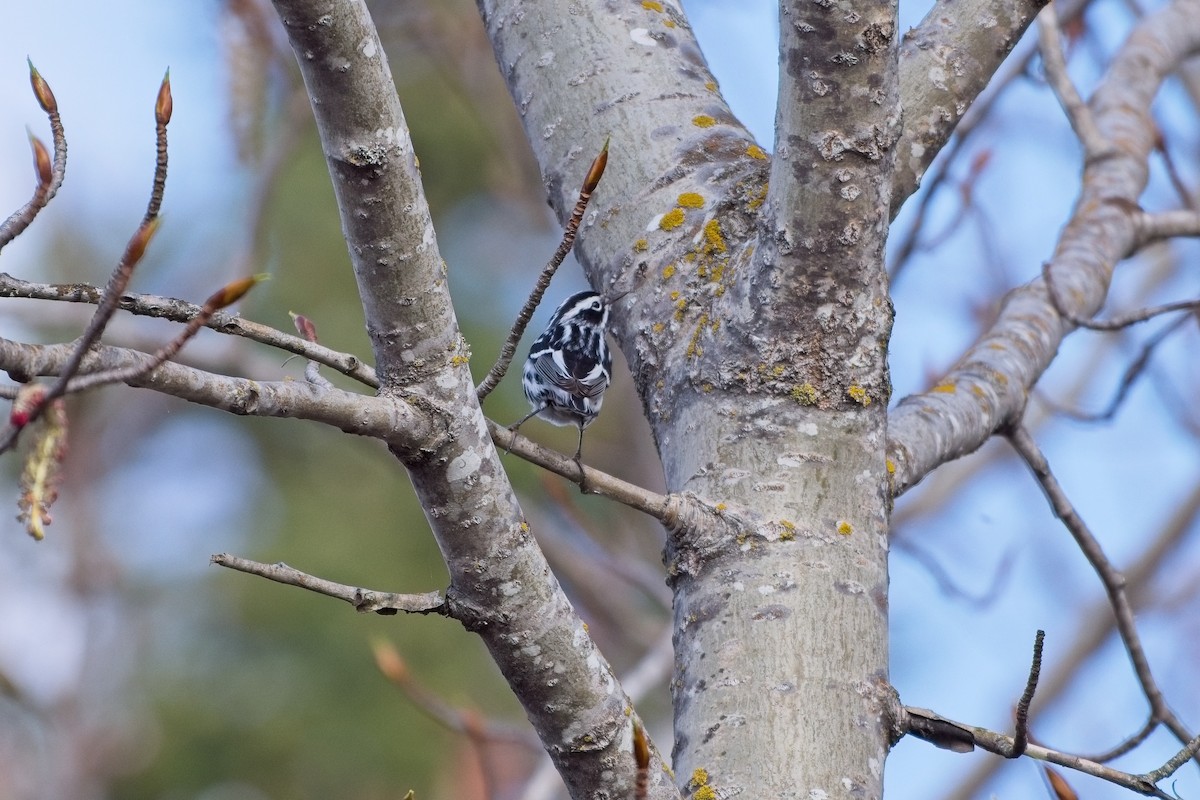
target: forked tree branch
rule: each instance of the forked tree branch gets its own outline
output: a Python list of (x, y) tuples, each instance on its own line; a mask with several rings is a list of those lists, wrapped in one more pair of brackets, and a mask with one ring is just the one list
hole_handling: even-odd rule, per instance
[[(1150, 602), (1154, 577), (1179, 553), (1200, 514), (1200, 483), (1172, 515), (1147, 549), (1125, 572), (1134, 610), (1144, 614)], [(1106, 599), (1090, 604), (1079, 616), (1085, 624), (1048, 677), (1040, 681), (1038, 700), (1032, 711), (1034, 716), (1045, 713), (1052, 704), (1062, 699), (1074, 684), (1073, 678), (1082, 666), (1108, 642), (1115, 628), (1115, 619)], [(949, 796), (955, 800), (972, 800), (981, 794), (986, 783), (1001, 766), (1000, 761), (988, 760), (980, 764)], [(1141, 743), (1161, 725), (1152, 712), (1139, 730), (1103, 753), (1085, 756), (1088, 760), (1103, 764), (1130, 751)]]
[[(152, 389), (192, 402), (240, 415), (305, 419), (329, 425), (345, 432), (380, 439), (394, 447), (413, 447), (418, 442), (437, 441), (441, 433), (424, 406), (407, 402), (402, 398), (375, 397), (347, 392), (339, 389), (321, 390), (303, 381), (258, 381), (219, 375), (168, 361), (148, 373), (131, 378), (128, 385)], [(59, 374), (73, 350), (71, 344), (29, 345), (0, 338), (0, 365), (10, 372), (23, 378)], [(81, 363), (80, 374), (137, 367), (152, 359), (147, 354), (118, 347), (95, 346)]]
[[(1140, 213), (1136, 201), (1147, 182), (1149, 157), (1158, 139), (1148, 110), (1162, 82), (1183, 58), (1200, 49), (1200, 30), (1192, 23), (1200, 13), (1200, 0), (1177, 0), (1140, 23), (1116, 56), (1090, 104), (1100, 133), (1122, 143), (1118, 154), (1085, 164), (1081, 192), (1072, 218), (1061, 235), (1052, 260), (1056, 284), (1071, 301), (1072, 314), (1091, 317), (1103, 304), (1115, 265), (1137, 248)], [(936, 466), (973, 451), (1022, 412), (1028, 392), (1057, 353), (1063, 338), (1075, 327), (1058, 313), (1040, 278), (1010, 293), (995, 323), (932, 390), (903, 399), (889, 416), (889, 457), (895, 495), (902, 494)]]

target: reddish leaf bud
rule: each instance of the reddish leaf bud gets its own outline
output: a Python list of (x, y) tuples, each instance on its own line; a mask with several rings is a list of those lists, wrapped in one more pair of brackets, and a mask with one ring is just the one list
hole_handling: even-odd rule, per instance
[(44, 144), (36, 137), (30, 134), (30, 141), (34, 156), (35, 169), (40, 187), (45, 187), (51, 182), (52, 176), (52, 164), (49, 152)]
[(203, 306), (207, 309), (216, 310), (224, 308), (239, 300), (256, 284), (265, 280), (269, 277), (264, 273), (253, 276), (236, 280), (227, 284), (208, 298)]
[(292, 318), (297, 331), (308, 341), (315, 343), (318, 341), (317, 332), (314, 323), (304, 315), (292, 312), (288, 312)]
[(1056, 771), (1048, 767), (1044, 767), (1048, 781), (1057, 800), (1078, 800), (1078, 795), (1062, 776)]
[(373, 654), (377, 667), (384, 677), (393, 683), (400, 685), (406, 683), (409, 677), (409, 671), (406, 662), (397, 649), (390, 643), (381, 639), (376, 639), (371, 642)]
[(173, 101), (170, 86), (169, 69), (163, 79), (157, 96), (155, 108), (155, 115), (156, 123), (160, 125), (165, 125), (169, 124), (173, 111)]
[(56, 99), (49, 85), (42, 77), (29, 59), (30, 78), (32, 87), (36, 98), (44, 112), (49, 114), (58, 112)]
[(127, 245), (123, 261), (130, 266), (137, 264), (144, 255), (145, 251), (159, 226), (159, 220), (157, 217), (141, 224)]
[(609, 139), (606, 138), (603, 148), (593, 161), (584, 180), (582, 191), (588, 194), (594, 192), (603, 175), (607, 164), (608, 156)]

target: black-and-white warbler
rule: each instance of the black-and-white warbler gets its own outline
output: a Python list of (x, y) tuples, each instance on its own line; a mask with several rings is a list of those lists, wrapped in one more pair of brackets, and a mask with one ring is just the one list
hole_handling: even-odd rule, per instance
[(534, 410), (510, 428), (514, 431), (533, 416), (538, 416), (556, 425), (578, 425), (579, 443), (574, 461), (579, 462), (581, 456), (583, 431), (599, 414), (605, 390), (611, 380), (611, 355), (605, 340), (609, 309), (604, 299), (594, 291), (583, 291), (570, 296), (556, 309), (546, 328), (533, 344), (523, 370), (523, 390)]

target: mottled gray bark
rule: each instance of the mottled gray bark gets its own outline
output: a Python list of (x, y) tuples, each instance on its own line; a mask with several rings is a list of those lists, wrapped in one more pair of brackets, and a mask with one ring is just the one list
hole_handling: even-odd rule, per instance
[(579, 144), (614, 129), (610, 174), (594, 200), (594, 223), (581, 238), (580, 252), (594, 286), (630, 291), (614, 311), (616, 335), (629, 360), (657, 440), (670, 490), (695, 493), (710, 511), (690, 516), (673, 530), (667, 553), (676, 611), (676, 780), (759, 798), (818, 793), (880, 797), (887, 742), (881, 708), (886, 692), (886, 536), (889, 505), (884, 450), (888, 385), (885, 356), (891, 317), (882, 260), (888, 215), (893, 147), (899, 131), (894, 7), (883, 4), (866, 11), (842, 5), (784, 5), (778, 155), (772, 163), (720, 101), (683, 18), (668, 5), (633, 3), (533, 14), (516, 2), (481, 2), (488, 30), (558, 209), (572, 199), (563, 167)]
[[(466, 347), (458, 328), (407, 128), (380, 42), (363, 2), (331, 4), (317, 0), (276, 0), (311, 98), (365, 312), (383, 396), (413, 406), (432, 421), (436, 432), (422, 441), (393, 442), (392, 450), (407, 468), (452, 578), (446, 597), (449, 613), (479, 635), (514, 691), (574, 796), (582, 797), (603, 786), (615, 796), (629, 796), (633, 785), (631, 704), (562, 591), (531, 534), (488, 433), (466, 362)], [(652, 797), (678, 797), (661, 769), (652, 770)]]

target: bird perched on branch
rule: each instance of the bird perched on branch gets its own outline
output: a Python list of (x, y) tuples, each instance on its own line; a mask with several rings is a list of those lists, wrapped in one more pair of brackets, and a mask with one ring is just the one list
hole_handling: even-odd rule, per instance
[(595, 291), (583, 291), (566, 298), (555, 311), (546, 328), (533, 344), (523, 370), (523, 390), (534, 410), (510, 428), (513, 432), (532, 417), (538, 416), (556, 425), (576, 425), (579, 429), (579, 442), (574, 459), (580, 465), (583, 431), (599, 415), (604, 393), (611, 380), (611, 354), (605, 341), (610, 306)]

